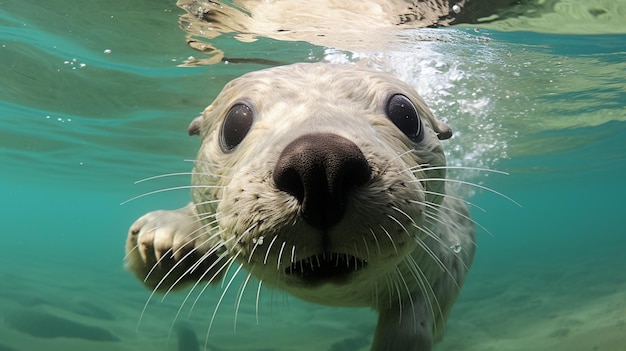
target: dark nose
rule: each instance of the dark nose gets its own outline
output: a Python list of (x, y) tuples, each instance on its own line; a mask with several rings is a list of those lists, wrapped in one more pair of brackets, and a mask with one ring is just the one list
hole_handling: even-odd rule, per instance
[(345, 208), (346, 200), (352, 190), (362, 185), (370, 179), (371, 171), (367, 161), (358, 146), (346, 138), (331, 133), (316, 133), (301, 136), (287, 145), (279, 157), (274, 170), (273, 179), (278, 189), (286, 192), (297, 198), (302, 207), (302, 216), (309, 224), (322, 230), (330, 228), (342, 218)]

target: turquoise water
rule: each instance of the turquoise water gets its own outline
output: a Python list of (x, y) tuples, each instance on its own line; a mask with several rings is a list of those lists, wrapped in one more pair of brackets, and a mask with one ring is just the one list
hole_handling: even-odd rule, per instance
[[(139, 215), (155, 209), (179, 207), (189, 200), (186, 191), (166, 192), (120, 205), (123, 201), (148, 191), (187, 184), (187, 178), (166, 178), (138, 184), (133, 182), (153, 175), (190, 170), (198, 139), (186, 137), (187, 126), (231, 78), (268, 66), (251, 62), (179, 68), (188, 57), (203, 55), (188, 47), (177, 21), (182, 12), (170, 1), (112, 1), (103, 6), (94, 1), (0, 1), (0, 126), (2, 233), (0, 237), (0, 350), (195, 350), (192, 342), (180, 346), (176, 331), (195, 332), (201, 349), (221, 289), (207, 289), (193, 308), (187, 303), (178, 318), (186, 323), (172, 328), (185, 293), (153, 298), (143, 311), (150, 295), (123, 267), (124, 241), (128, 227)], [(388, 71), (415, 85), (436, 114), (452, 125), (456, 136), (445, 144), (450, 164), (496, 168), (510, 173), (506, 176), (464, 172), (456, 176), (494, 188), (521, 203), (520, 207), (493, 193), (462, 189), (484, 212), (474, 207), (473, 216), (490, 231), (479, 230), (477, 259), (448, 323), (447, 335), (436, 350), (626, 350), (626, 230), (624, 226), (626, 187), (622, 174), (626, 169), (626, 26), (610, 22), (603, 28), (597, 20), (591, 32), (558, 33), (559, 22), (533, 26), (486, 28), (463, 27), (437, 30), (409, 30), (397, 34), (396, 46), (383, 52), (354, 52), (262, 38), (254, 43), (241, 43), (226, 34), (214, 42), (232, 57), (256, 58), (284, 63), (307, 61), (360, 61)], [(235, 325), (234, 306), (237, 289), (227, 295), (206, 342), (209, 350), (368, 350), (376, 315), (366, 310), (338, 309), (305, 304), (278, 292), (264, 291), (257, 324), (254, 287), (247, 291)], [(606, 7), (611, 15), (625, 17), (621, 1)], [(418, 41), (423, 32), (442, 40)]]

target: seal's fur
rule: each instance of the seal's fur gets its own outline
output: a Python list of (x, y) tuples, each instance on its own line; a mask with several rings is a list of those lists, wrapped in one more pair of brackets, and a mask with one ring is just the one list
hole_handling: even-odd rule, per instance
[(152, 289), (165, 290), (199, 280), (217, 282), (231, 263), (239, 264), (266, 285), (279, 288), (305, 300), (327, 305), (348, 306), (370, 306), (378, 311), (379, 318), (372, 350), (429, 350), (444, 328), (445, 319), (459, 291), (474, 254), (474, 229), (464, 202), (450, 195), (446, 182), (446, 162), (440, 141), (453, 135), (448, 127), (434, 116), (413, 88), (390, 75), (352, 66), (324, 64), (296, 64), (249, 73), (229, 83), (210, 106), (191, 124), (189, 132), (200, 136), (202, 141), (192, 175), (192, 203), (180, 210), (152, 212), (139, 219), (130, 229), (127, 244), (127, 266)]

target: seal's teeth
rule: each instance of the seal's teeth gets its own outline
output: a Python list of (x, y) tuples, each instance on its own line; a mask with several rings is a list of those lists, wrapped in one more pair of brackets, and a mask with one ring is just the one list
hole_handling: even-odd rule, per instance
[(309, 278), (322, 280), (326, 278), (341, 276), (363, 269), (367, 265), (367, 261), (345, 253), (325, 253), (327, 252), (313, 255), (293, 263), (285, 269), (285, 274), (296, 276), (305, 279)]

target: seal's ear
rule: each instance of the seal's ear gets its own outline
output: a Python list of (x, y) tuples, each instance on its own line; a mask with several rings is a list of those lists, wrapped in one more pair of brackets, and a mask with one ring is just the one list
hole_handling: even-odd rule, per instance
[(188, 135), (192, 136), (195, 135), (199, 135), (201, 127), (202, 121), (203, 116), (199, 116), (195, 118), (194, 118), (192, 122), (190, 124), (188, 128)]
[(434, 130), (437, 134), (437, 136), (439, 140), (443, 140), (448, 139), (452, 137), (453, 133), (451, 129), (448, 125), (443, 122), (439, 120), (436, 120), (434, 124)]

